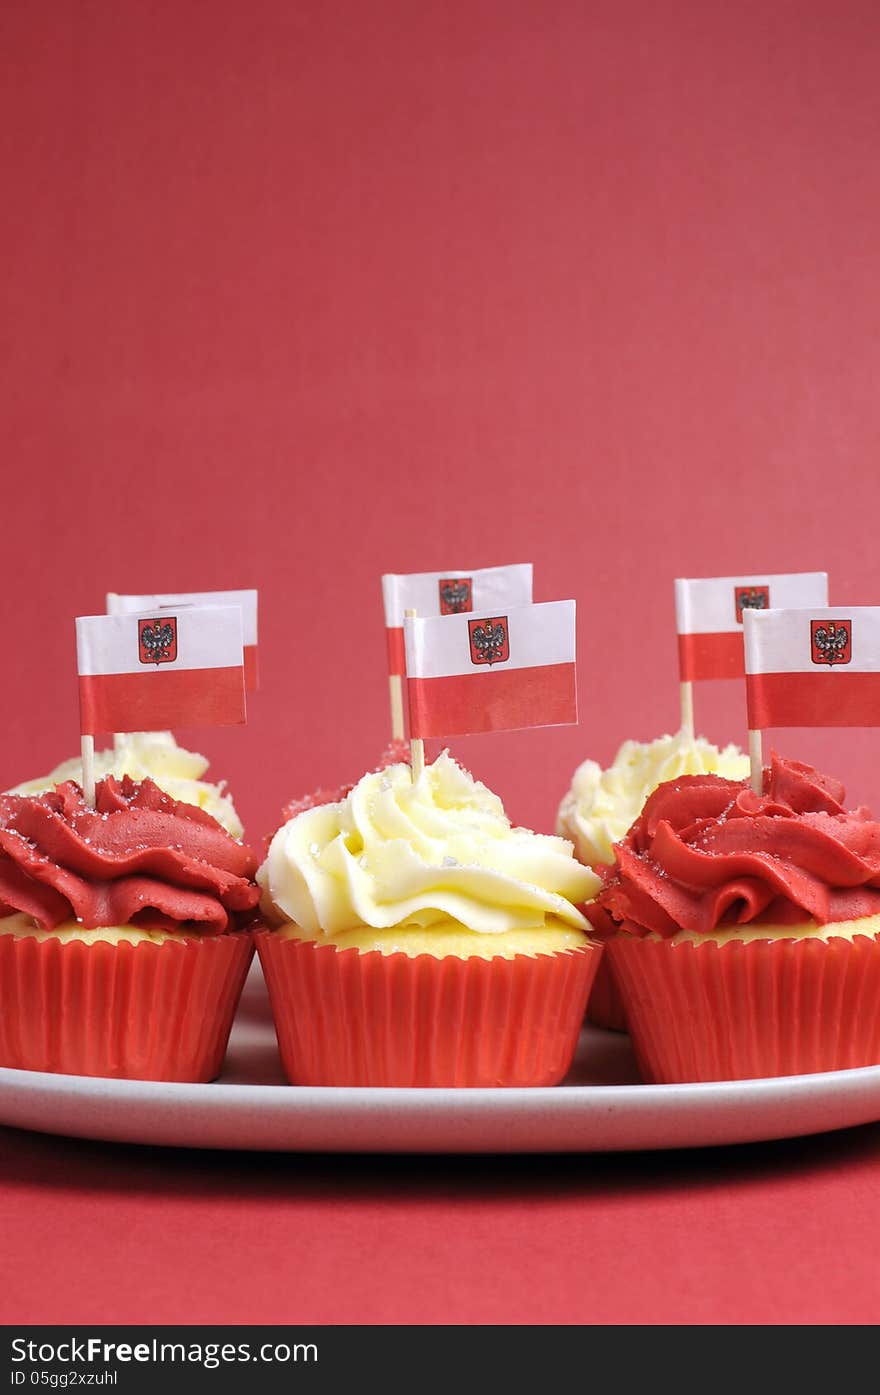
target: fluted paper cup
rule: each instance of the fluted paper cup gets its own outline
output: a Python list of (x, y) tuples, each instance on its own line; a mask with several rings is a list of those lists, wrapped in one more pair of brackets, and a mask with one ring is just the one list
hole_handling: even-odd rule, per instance
[[(588, 1021), (603, 1028), (618, 1031), (626, 1031), (627, 1024), (622, 999), (614, 977), (610, 957), (603, 953), (588, 1000), (586, 1016)], [(615, 922), (595, 899), (579, 907), (591, 925), (593, 939), (603, 945), (618, 932)]]
[(604, 953), (599, 964), (588, 1000), (586, 1014), (587, 1020), (596, 1025), (606, 1029), (623, 1032), (627, 1030), (626, 1017), (620, 992), (613, 974), (610, 957)]
[(262, 930), (255, 938), (268, 988), (283, 1066), (291, 1083), (331, 1086), (404, 1086), (427, 1087), (540, 1086), (559, 1084), (571, 1066), (591, 984), (603, 951), (594, 944), (544, 955), (489, 959), (385, 954), (301, 941)]
[(672, 944), (620, 934), (605, 946), (623, 999), (629, 1031), (642, 1075), (648, 1082), (673, 1083), (745, 1079), (827, 1071), (880, 1064), (880, 936), (833, 937), (826, 941), (809, 938)]
[(236, 932), (218, 936), (181, 936), (158, 943), (63, 942), (29, 936), (0, 935), (0, 1065), (20, 1069), (91, 1076), (148, 1080), (210, 1082), (220, 1071), (236, 1009), (254, 950), (252, 933)]

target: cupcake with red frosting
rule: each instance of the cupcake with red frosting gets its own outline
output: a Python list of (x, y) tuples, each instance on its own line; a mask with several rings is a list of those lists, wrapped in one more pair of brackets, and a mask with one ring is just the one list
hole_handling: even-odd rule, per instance
[(712, 775), (685, 776), (660, 785), (615, 851), (614, 870), (596, 900), (617, 932), (606, 944), (642, 1074), (651, 1082), (723, 1080), (817, 1072), (880, 1063), (880, 825), (867, 809), (846, 810), (843, 786), (810, 766), (774, 757), (764, 772), (762, 795), (755, 794), (746, 783)]
[[(648, 796), (662, 783), (687, 775), (719, 774), (732, 779), (744, 779), (749, 773), (749, 758), (734, 744), (720, 749), (704, 738), (682, 730), (645, 742), (630, 739), (621, 744), (611, 765), (604, 769), (595, 761), (588, 758), (575, 769), (570, 787), (558, 807), (556, 832), (573, 843), (576, 858), (605, 878), (614, 860), (614, 844), (622, 838), (640, 813)], [(626, 1019), (622, 1001), (614, 980), (610, 956), (602, 957), (587, 1007), (587, 1017), (598, 1026), (626, 1031)], [(585, 908), (596, 935), (605, 936), (611, 931), (607, 919), (594, 904)]]
[(20, 1069), (140, 1079), (208, 1081), (218, 1074), (251, 956), (258, 898), (255, 855), (203, 810), (170, 797), (151, 781), (109, 776), (97, 783), (95, 809), (86, 804), (80, 786), (71, 781), (41, 795), (0, 794), (0, 1065)]

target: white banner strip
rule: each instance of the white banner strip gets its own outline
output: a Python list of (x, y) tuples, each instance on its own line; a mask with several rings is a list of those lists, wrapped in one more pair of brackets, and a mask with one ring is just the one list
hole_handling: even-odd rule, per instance
[(241, 607), (244, 645), (255, 646), (258, 642), (258, 593), (256, 589), (241, 590), (224, 590), (190, 593), (123, 594), (117, 593), (108, 593), (106, 599), (107, 615), (136, 613), (144, 616), (149, 610), (199, 606), (221, 607), (235, 604)]
[(822, 607), (748, 612), (744, 620), (746, 674), (779, 673), (815, 673), (831, 667), (849, 672), (880, 672), (880, 607), (842, 606), (834, 608)]
[[(406, 609), (413, 609), (421, 616), (437, 616), (447, 612), (441, 606), (441, 584), (446, 581), (469, 582), (467, 604), (461, 608), (469, 613), (501, 606), (526, 606), (531, 603), (533, 592), (533, 564), (525, 563), (492, 568), (464, 570), (457, 569), (411, 574), (387, 574), (382, 576), (382, 585), (386, 627), (402, 628)], [(450, 594), (449, 613), (455, 613), (457, 601), (453, 590)]]
[[(404, 625), (408, 677), (412, 679), (501, 671), (575, 662), (575, 601), (567, 600), (458, 616), (406, 619)], [(484, 633), (490, 620), (506, 620), (506, 642), (500, 648), (508, 656), (481, 663), (480, 639), (473, 634), (481, 627)]]
[[(682, 634), (712, 634), (739, 631), (742, 627), (740, 613), (749, 608), (786, 608), (828, 605), (828, 577), (826, 572), (806, 572), (791, 574), (764, 574), (693, 579), (681, 578), (675, 579), (675, 598), (677, 633)], [(737, 590), (745, 591), (744, 604), (737, 606)]]
[[(82, 675), (129, 673), (145, 673), (173, 668), (178, 670), (238, 667), (243, 665), (242, 610), (237, 606), (184, 607), (178, 612), (167, 610), (147, 611), (143, 617), (132, 614), (78, 617), (76, 624), (78, 673)], [(139, 629), (139, 618), (164, 620), (170, 617), (176, 620), (176, 657), (156, 663), (143, 660)]]

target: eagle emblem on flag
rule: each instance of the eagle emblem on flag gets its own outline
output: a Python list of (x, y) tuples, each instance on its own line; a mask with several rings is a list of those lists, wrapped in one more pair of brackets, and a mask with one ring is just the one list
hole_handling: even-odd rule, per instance
[(508, 660), (510, 656), (508, 625), (507, 616), (472, 620), (468, 622), (471, 663), (479, 665), (490, 665)]
[(177, 617), (162, 617), (138, 620), (138, 641), (139, 661), (144, 664), (172, 663), (177, 657)]
[(445, 578), (438, 581), (440, 615), (446, 615), (459, 614), (473, 609), (472, 592), (472, 578)]
[(764, 585), (735, 587), (735, 598), (736, 618), (738, 625), (743, 623), (742, 613), (744, 609), (769, 609), (769, 586)]
[(813, 663), (830, 665), (850, 663), (852, 656), (852, 626), (850, 620), (825, 621), (811, 620), (811, 657)]

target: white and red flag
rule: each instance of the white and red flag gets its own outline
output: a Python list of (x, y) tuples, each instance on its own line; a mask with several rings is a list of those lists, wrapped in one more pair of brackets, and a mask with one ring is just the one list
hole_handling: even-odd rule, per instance
[(744, 672), (743, 615), (747, 611), (808, 606), (826, 606), (828, 602), (828, 577), (823, 571), (788, 574), (761, 574), (752, 576), (675, 579), (675, 600), (678, 637), (680, 677), (682, 682), (742, 677)]
[(170, 728), (243, 723), (246, 719), (241, 607), (237, 606), (183, 607), (179, 611), (161, 610), (139, 616), (135, 614), (77, 617), (76, 627), (82, 735), (108, 732), (164, 730)]
[(531, 562), (491, 568), (463, 570), (447, 569), (442, 571), (410, 574), (387, 574), (382, 577), (389, 669), (390, 675), (404, 675), (406, 671), (404, 640), (404, 619), (406, 610), (413, 610), (421, 617), (449, 616), (474, 612), (502, 611), (531, 604), (533, 591), (533, 567)]
[(444, 617), (405, 619), (406, 664), (411, 736), (421, 738), (577, 723), (575, 647), (575, 601), (568, 600)]
[(749, 614), (745, 627), (746, 679), (749, 729), (756, 731), (771, 727), (834, 726), (880, 726), (880, 607), (842, 607), (838, 608), (782, 609)]
[(244, 650), (245, 683), (247, 691), (256, 691), (258, 687), (258, 593), (256, 589), (243, 590), (226, 590), (190, 593), (125, 594), (108, 593), (106, 600), (107, 614), (145, 614), (151, 610), (177, 610), (184, 607), (237, 605), (241, 607)]

